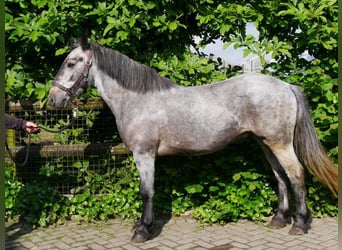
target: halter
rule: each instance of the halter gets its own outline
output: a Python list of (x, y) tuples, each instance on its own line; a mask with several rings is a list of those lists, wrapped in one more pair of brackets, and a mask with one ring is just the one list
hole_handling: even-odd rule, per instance
[(88, 78), (89, 70), (92, 64), (93, 55), (93, 51), (91, 50), (89, 50), (87, 62), (85, 64), (82, 72), (74, 83), (70, 88), (67, 88), (61, 84), (55, 81), (52, 84), (52, 86), (54, 86), (66, 92), (67, 94), (70, 98), (72, 103), (74, 104), (74, 98), (76, 97), (76, 93), (79, 88), (83, 89), (84, 92), (88, 86), (88, 82), (89, 80)]

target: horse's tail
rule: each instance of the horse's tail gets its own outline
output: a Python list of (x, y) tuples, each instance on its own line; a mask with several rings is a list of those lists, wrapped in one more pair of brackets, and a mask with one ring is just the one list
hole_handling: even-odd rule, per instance
[(307, 101), (304, 95), (300, 89), (296, 86), (290, 86), (297, 100), (297, 119), (294, 134), (294, 147), (296, 154), (300, 161), (308, 167), (309, 171), (313, 173), (317, 177), (330, 189), (335, 196), (337, 196), (338, 188), (338, 169), (332, 162), (329, 158), (323, 147), (320, 143), (317, 136), (314, 126), (311, 120), (309, 108)]

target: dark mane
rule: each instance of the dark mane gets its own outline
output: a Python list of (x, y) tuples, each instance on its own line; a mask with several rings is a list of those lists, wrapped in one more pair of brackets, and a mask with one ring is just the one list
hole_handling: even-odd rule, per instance
[(139, 63), (116, 51), (100, 46), (97, 44), (92, 44), (91, 49), (93, 50), (95, 59), (100, 69), (113, 78), (115, 78), (121, 86), (127, 89), (141, 93), (144, 93), (152, 91), (158, 91), (168, 89), (177, 86), (169, 79), (162, 77), (153, 69)]

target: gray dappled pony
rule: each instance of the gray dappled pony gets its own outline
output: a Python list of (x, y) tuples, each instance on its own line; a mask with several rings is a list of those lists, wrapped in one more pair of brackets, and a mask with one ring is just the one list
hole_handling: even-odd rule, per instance
[(132, 151), (140, 179), (140, 190), (143, 201), (143, 211), (142, 216), (135, 226), (135, 232), (132, 238), (133, 242), (143, 242), (151, 238), (154, 224), (153, 207), (155, 160), (157, 156), (177, 154), (198, 155), (210, 153), (221, 149), (241, 135), (250, 135), (259, 143), (269, 162), (278, 181), (278, 210), (268, 225), (273, 228), (281, 228), (291, 223), (290, 200), (290, 188), (293, 188), (296, 204), (296, 212), (293, 227), (289, 230), (289, 234), (305, 234), (310, 227), (311, 217), (305, 201), (306, 193), (304, 182), (304, 165), (337, 195), (338, 179), (337, 168), (329, 159), (317, 138), (304, 95), (297, 86), (293, 86), (272, 77), (260, 74), (246, 74), (214, 84), (192, 87), (182, 87), (158, 75), (155, 70), (141, 64), (116, 51), (93, 44), (88, 44), (87, 39), (82, 39), (80, 45), (74, 48), (65, 60), (55, 78), (49, 94), (49, 104), (63, 109), (89, 86), (95, 86), (115, 116), (118, 130), (123, 143)]

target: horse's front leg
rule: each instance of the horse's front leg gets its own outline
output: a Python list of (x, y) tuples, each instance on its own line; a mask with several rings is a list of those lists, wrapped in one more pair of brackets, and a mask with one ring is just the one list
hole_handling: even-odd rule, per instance
[(143, 211), (142, 216), (135, 226), (135, 230), (134, 234), (132, 238), (132, 242), (139, 243), (144, 242), (150, 238), (152, 234), (154, 222), (153, 207), (154, 183), (154, 165), (155, 157), (147, 153), (137, 153), (133, 152), (133, 154), (137, 169), (139, 174), (140, 182), (140, 192), (142, 196), (143, 206)]

